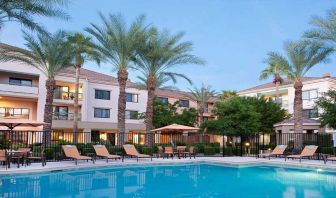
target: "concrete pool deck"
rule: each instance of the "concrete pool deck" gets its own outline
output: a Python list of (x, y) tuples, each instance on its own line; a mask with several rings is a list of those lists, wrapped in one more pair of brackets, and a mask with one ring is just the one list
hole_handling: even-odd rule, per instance
[(270, 160), (261, 158), (257, 159), (254, 157), (196, 157), (196, 159), (184, 158), (180, 159), (176, 158), (172, 159), (153, 158), (153, 162), (149, 159), (139, 159), (139, 162), (135, 159), (125, 159), (123, 163), (121, 160), (109, 160), (108, 164), (105, 160), (97, 160), (94, 165), (90, 160), (89, 162), (83, 161), (79, 161), (77, 166), (73, 161), (47, 162), (46, 166), (42, 167), (40, 163), (33, 163), (28, 166), (21, 166), (19, 168), (14, 164), (11, 165), (11, 168), (7, 169), (3, 166), (0, 167), (0, 175), (11, 175), (33, 173), (37, 173), (53, 171), (68, 170), (82, 169), (86, 168), (109, 167), (137, 166), (150, 165), (164, 165), (192, 163), (210, 163), (219, 164), (238, 167), (254, 165), (265, 165), (281, 167), (311, 168), (318, 169), (332, 170), (336, 171), (336, 163), (329, 162), (326, 164), (324, 164), (323, 160), (309, 160), (303, 159), (300, 164), (299, 160), (289, 160), (285, 161), (284, 158), (275, 158)]

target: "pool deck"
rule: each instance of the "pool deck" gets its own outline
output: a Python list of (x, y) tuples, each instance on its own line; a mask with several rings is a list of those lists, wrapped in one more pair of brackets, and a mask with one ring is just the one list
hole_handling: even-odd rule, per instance
[(284, 158), (275, 158), (270, 160), (252, 157), (196, 157), (196, 159), (184, 158), (180, 159), (176, 158), (172, 159), (153, 158), (153, 162), (149, 159), (139, 159), (138, 163), (136, 159), (125, 159), (123, 163), (121, 160), (109, 160), (108, 164), (105, 160), (97, 160), (94, 165), (90, 160), (89, 162), (83, 161), (79, 161), (77, 166), (73, 161), (48, 162), (46, 166), (42, 167), (40, 163), (33, 163), (29, 166), (22, 166), (21, 165), (19, 169), (15, 164), (11, 164), (11, 168), (7, 169), (3, 166), (0, 167), (0, 175), (11, 175), (33, 173), (47, 172), (52, 171), (69, 170), (73, 170), (86, 168), (99, 167), (116, 167), (131, 166), (138, 165), (136, 166), (151, 165), (179, 164), (192, 163), (205, 163), (220, 164), (230, 166), (241, 167), (255, 165), (264, 165), (282, 167), (310, 168), (318, 169), (331, 170), (336, 171), (336, 163), (329, 162), (326, 164), (324, 164), (323, 160), (309, 160), (303, 159), (300, 164), (299, 160), (289, 160), (285, 161)]

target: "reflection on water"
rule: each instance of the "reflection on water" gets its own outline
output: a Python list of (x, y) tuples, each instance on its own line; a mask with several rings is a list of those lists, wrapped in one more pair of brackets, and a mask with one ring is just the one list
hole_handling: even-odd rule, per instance
[(266, 167), (232, 168), (219, 166), (203, 165), (185, 165), (181, 166), (132, 167), (108, 169), (101, 169), (78, 171), (57, 172), (45, 174), (0, 178), (0, 197), (11, 197), (15, 198), (24, 197), (168, 197), (172, 196), (193, 197), (240, 197), (244, 196), (253, 197), (288, 197), (292, 198), (301, 197), (329, 197), (329, 195), (335, 195), (336, 189), (336, 174), (330, 173), (312, 171)]

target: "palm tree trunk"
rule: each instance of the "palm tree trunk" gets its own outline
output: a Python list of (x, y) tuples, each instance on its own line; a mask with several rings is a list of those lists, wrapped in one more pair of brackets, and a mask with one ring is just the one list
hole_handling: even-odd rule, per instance
[(303, 85), (301, 81), (302, 80), (296, 80), (294, 84), (295, 93), (294, 102), (294, 129), (295, 133), (302, 133), (303, 131), (303, 115), (302, 111), (303, 107), (302, 100), (302, 89)]
[[(199, 114), (199, 118), (200, 118), (199, 122), (199, 126), (201, 126), (204, 122), (204, 114), (203, 116), (204, 112), (204, 105), (203, 103), (199, 103), (199, 110), (198, 108)], [(202, 135), (200, 137), (200, 143), (203, 143), (204, 131), (203, 129)]]
[(78, 105), (79, 88), (79, 80), (80, 70), (81, 66), (79, 65), (78, 65), (75, 67), (76, 71), (75, 89), (74, 105), (74, 109), (73, 126), (73, 142), (76, 144), (78, 141), (78, 117), (79, 119), (78, 111), (79, 103)]
[(118, 141), (119, 145), (120, 145), (124, 144), (125, 134), (125, 119), (126, 101), (126, 85), (128, 77), (128, 73), (126, 69), (120, 69), (118, 72), (118, 77), (119, 89), (118, 108), (118, 128), (120, 136), (119, 135)]
[(279, 94), (280, 96), (279, 91), (279, 86), (280, 82), (278, 81), (277, 80), (275, 84), (276, 86), (276, 103), (280, 102), (279, 101)]
[(146, 141), (147, 145), (149, 146), (153, 145), (153, 136), (151, 132), (151, 131), (153, 127), (153, 104), (155, 96), (156, 80), (153, 76), (150, 76), (148, 79), (147, 84), (148, 96), (147, 101), (146, 114), (146, 118), (145, 122), (146, 126), (146, 132), (147, 136)]
[(51, 137), (52, 123), (53, 107), (53, 103), (54, 91), (56, 87), (56, 81), (53, 79), (55, 78), (48, 78), (45, 85), (47, 93), (46, 94), (46, 101), (44, 111), (44, 123), (45, 123), (43, 127), (44, 133), (44, 140), (45, 144), (50, 145), (51, 143)]

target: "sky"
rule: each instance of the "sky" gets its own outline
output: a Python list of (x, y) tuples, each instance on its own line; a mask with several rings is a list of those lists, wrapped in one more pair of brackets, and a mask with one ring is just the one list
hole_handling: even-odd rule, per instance
[[(263, 83), (271, 81), (272, 79), (260, 81), (259, 74), (266, 66), (263, 61), (269, 51), (275, 51), (283, 53), (283, 42), (291, 40), (298, 40), (304, 31), (310, 28), (309, 22), (312, 16), (325, 16), (327, 9), (336, 8), (335, 0), (254, 0), (93, 0), (72, 0), (66, 11), (71, 15), (71, 20), (65, 21), (54, 19), (38, 18), (37, 20), (52, 32), (62, 29), (69, 31), (82, 31), (92, 23), (101, 24), (98, 13), (109, 14), (122, 14), (130, 24), (139, 14), (146, 14), (146, 23), (154, 25), (161, 29), (166, 29), (173, 33), (185, 32), (184, 41), (193, 41), (193, 53), (206, 61), (206, 65), (202, 66), (194, 65), (180, 65), (174, 68), (174, 72), (183, 73), (192, 79), (194, 85), (190, 85), (185, 81), (180, 79), (175, 86), (182, 90), (188, 90), (194, 86), (199, 87), (203, 84), (212, 86), (216, 91), (227, 90), (242, 90)], [(9, 44), (20, 47), (25, 47), (21, 31), (21, 26), (16, 23), (6, 23), (0, 34), (0, 41)], [(330, 63), (320, 64), (309, 71), (308, 76), (321, 76), (324, 72), (329, 72), (335, 77), (336, 58), (331, 58)], [(84, 64), (85, 68), (116, 76), (109, 64), (104, 63), (99, 66), (92, 62)], [(138, 73), (130, 70), (130, 79), (136, 83)]]

